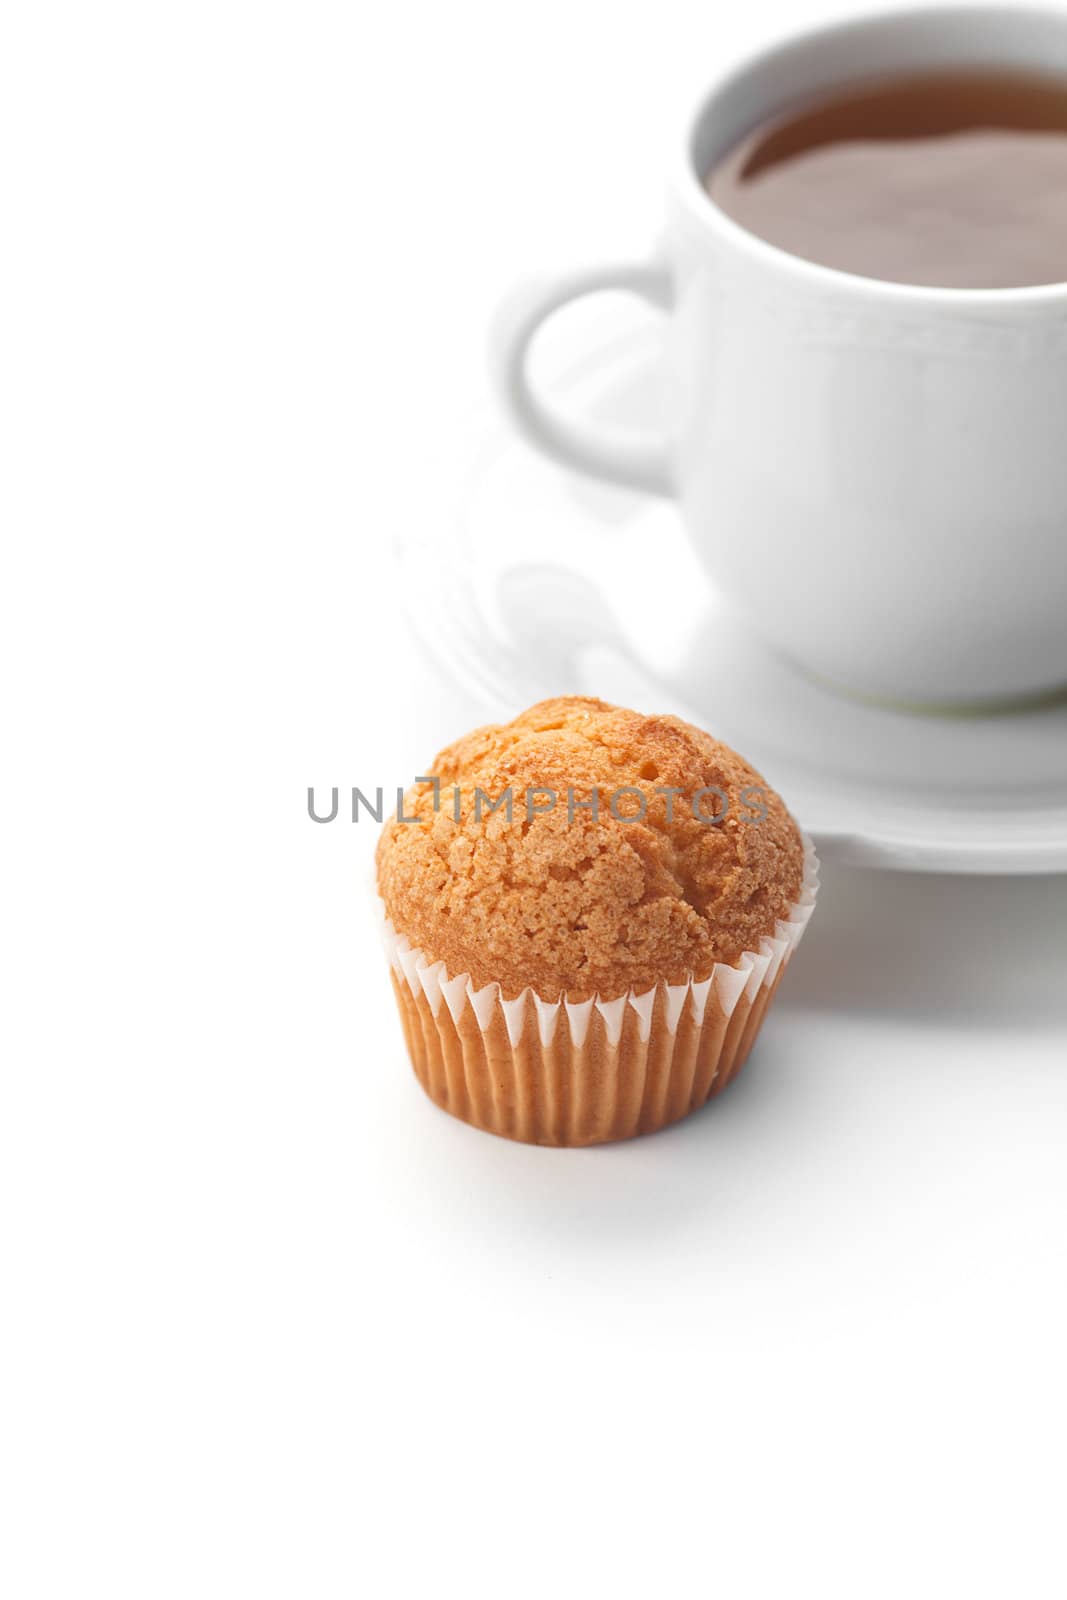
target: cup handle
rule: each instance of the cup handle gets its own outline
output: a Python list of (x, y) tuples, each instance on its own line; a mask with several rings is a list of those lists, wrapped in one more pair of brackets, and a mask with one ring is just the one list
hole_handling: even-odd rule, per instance
[(674, 492), (667, 441), (632, 438), (560, 415), (533, 391), (527, 371), (529, 348), (539, 327), (550, 315), (570, 302), (604, 291), (625, 291), (638, 295), (666, 312), (671, 309), (673, 294), (669, 268), (655, 261), (642, 264), (605, 265), (519, 286), (502, 305), (494, 321), (491, 339), (491, 360), (497, 389), (518, 431), (544, 453), (567, 466), (618, 485), (667, 496)]

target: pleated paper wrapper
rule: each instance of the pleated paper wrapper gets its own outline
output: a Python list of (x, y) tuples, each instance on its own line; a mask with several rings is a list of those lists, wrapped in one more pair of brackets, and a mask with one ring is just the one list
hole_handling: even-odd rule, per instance
[(796, 904), (754, 951), (743, 953), (733, 965), (717, 964), (708, 977), (607, 998), (545, 1001), (530, 987), (515, 999), (505, 1000), (496, 982), (475, 990), (467, 974), (455, 975), (395, 931), (383, 914), (383, 937), (408, 1050), (418, 1080), (435, 1104), (480, 1129), (525, 1142), (558, 1146), (587, 1146), (652, 1132), (683, 1118), (733, 1082), (746, 1060), (779, 983), (815, 907), (819, 866), (813, 845), (806, 837), (802, 886)]

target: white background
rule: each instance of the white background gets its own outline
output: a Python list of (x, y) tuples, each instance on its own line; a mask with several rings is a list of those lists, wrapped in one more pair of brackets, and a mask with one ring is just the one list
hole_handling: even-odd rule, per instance
[(372, 1596), (1061, 1594), (1067, 1161), (1067, 879), (1011, 882), (828, 873), (818, 915), (749, 1069), (712, 1110), (660, 1137), (590, 1153), (525, 1149), (472, 1132), (428, 1105), (408, 1069), (366, 900), (371, 828), (309, 823), (305, 788), (406, 783), (468, 719), (462, 701), (422, 666), (401, 624), (389, 547), (412, 525), (449, 528), (459, 441), (483, 395), (485, 329), (497, 296), (529, 268), (641, 249), (658, 223), (664, 154), (694, 91), (731, 56), (817, 13), (803, 4), (411, 3), (13, 6), (0, 36), (3, 455), (3, 1103), (0, 1109), (2, 1582), (5, 1597)]

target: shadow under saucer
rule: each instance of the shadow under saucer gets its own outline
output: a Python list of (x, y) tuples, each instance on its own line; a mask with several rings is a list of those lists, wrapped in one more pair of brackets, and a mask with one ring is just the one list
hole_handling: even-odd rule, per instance
[(779, 1007), (832, 1008), (846, 1012), (914, 1018), (951, 1027), (964, 1023), (1010, 1029), (1064, 1027), (1064, 1063), (1067, 1068), (1067, 875), (1013, 878), (882, 872), (824, 862), (818, 907), (800, 953), (783, 982)]

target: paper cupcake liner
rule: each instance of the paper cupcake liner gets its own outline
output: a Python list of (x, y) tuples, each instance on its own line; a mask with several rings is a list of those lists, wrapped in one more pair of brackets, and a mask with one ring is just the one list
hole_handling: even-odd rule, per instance
[(752, 1047), (769, 1004), (814, 909), (818, 885), (818, 862), (812, 842), (805, 837), (802, 886), (796, 904), (754, 951), (743, 953), (733, 965), (717, 964), (705, 980), (666, 984), (612, 998), (545, 1001), (529, 986), (517, 999), (505, 1000), (497, 982), (475, 989), (467, 973), (453, 976), (384, 920), (383, 938), (410, 1058), (419, 1081), (435, 1104), (478, 1128), (524, 1142), (561, 1146), (582, 1146), (627, 1138), (667, 1126), (702, 1105), (736, 1077)]

